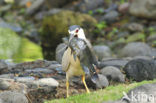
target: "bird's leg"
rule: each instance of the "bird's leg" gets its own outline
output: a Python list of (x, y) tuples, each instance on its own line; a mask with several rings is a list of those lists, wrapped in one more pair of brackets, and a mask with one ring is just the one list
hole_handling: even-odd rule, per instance
[(90, 92), (86, 84), (85, 79), (85, 75), (82, 75), (82, 81), (86, 89), (87, 93), (91, 93)]
[(69, 97), (69, 92), (68, 94), (69, 86), (69, 79), (66, 73), (66, 97)]

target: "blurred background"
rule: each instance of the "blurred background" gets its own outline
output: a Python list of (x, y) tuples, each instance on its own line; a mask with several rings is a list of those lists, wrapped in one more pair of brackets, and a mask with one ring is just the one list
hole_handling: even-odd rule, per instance
[(63, 48), (62, 39), (63, 37), (68, 36), (68, 27), (75, 24), (79, 25), (84, 28), (86, 36), (91, 42), (94, 46), (93, 47), (99, 58), (99, 60), (103, 60), (105, 58), (131, 57), (140, 56), (149, 56), (151, 57), (156, 56), (156, 0), (0, 0), (0, 59), (12, 60), (15, 62), (32, 61), (37, 59), (56, 60), (60, 62), (60, 57), (59, 48)]

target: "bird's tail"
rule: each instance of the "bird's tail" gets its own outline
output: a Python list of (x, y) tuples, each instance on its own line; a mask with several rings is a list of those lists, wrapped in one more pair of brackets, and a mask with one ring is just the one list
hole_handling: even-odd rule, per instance
[(99, 79), (98, 75), (96, 71), (97, 68), (96, 65), (93, 64), (94, 70), (93, 74), (91, 75), (91, 79), (93, 83), (97, 83), (95, 82), (99, 81)]

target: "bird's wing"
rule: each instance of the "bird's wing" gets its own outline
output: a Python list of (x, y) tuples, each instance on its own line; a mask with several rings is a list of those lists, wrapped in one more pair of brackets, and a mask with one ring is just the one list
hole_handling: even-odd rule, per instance
[(87, 70), (86, 68), (90, 69), (89, 70), (89, 72), (92, 76), (92, 74), (96, 73), (94, 66), (98, 65), (97, 64), (97, 62), (96, 57), (92, 51), (89, 47), (89, 46), (85, 40), (78, 38), (74, 37), (70, 42), (69, 46), (71, 49), (73, 53), (73, 55), (74, 55), (79, 58), (80, 62), (81, 65), (85, 72), (88, 72), (85, 70)]
[(64, 53), (62, 59), (62, 69), (63, 71), (67, 71), (70, 65), (70, 58), (69, 58), (71, 55), (71, 50), (69, 46)]

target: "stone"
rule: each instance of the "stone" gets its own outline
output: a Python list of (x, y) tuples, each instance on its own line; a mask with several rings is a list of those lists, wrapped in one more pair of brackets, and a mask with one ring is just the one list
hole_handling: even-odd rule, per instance
[(132, 32), (142, 32), (144, 30), (144, 26), (141, 24), (137, 23), (133, 22), (135, 23), (131, 23), (127, 25), (127, 29)]
[(119, 17), (119, 13), (116, 11), (111, 11), (105, 14), (105, 15), (101, 17), (101, 21), (105, 21), (109, 23), (111, 23), (117, 21), (118, 17)]
[(105, 78), (107, 77), (101, 74), (98, 74), (99, 80), (95, 82), (97, 83), (93, 83), (91, 79), (89, 77), (87, 78), (86, 79), (87, 86), (94, 88), (99, 88), (97, 89), (101, 88), (104, 88), (108, 86), (109, 84), (109, 82), (107, 78)]
[(154, 103), (156, 102), (155, 98), (156, 96), (156, 91), (155, 93), (156, 90), (155, 85), (156, 87), (156, 83), (151, 83), (153, 84), (146, 84), (142, 85), (130, 90), (122, 99), (125, 101), (127, 101), (127, 103), (151, 103), (149, 102)]
[(132, 15), (143, 18), (152, 19), (156, 19), (155, 16), (156, 18), (156, 8), (155, 10), (156, 1), (154, 0), (133, 0), (130, 6), (130, 9), (129, 10), (131, 15)]
[(93, 51), (94, 49), (96, 56), (97, 54), (98, 59), (101, 60), (106, 57), (107, 59), (107, 57), (111, 57), (112, 55), (111, 51), (109, 47), (104, 45), (95, 45), (97, 46), (93, 46)]
[(58, 61), (61, 65), (62, 61), (62, 58), (65, 51), (67, 47), (68, 46), (64, 43), (59, 44), (56, 48), (56, 61)]
[(128, 43), (121, 51), (119, 55), (122, 57), (128, 57), (143, 56), (150, 56), (151, 57), (156, 55), (156, 52), (154, 53), (152, 48), (145, 43), (139, 42), (130, 42), (132, 43)]
[[(76, 7), (77, 10), (82, 12), (86, 12), (90, 10), (95, 10), (93, 9), (99, 8), (99, 7), (104, 5), (104, 1), (102, 0), (82, 0)], [(95, 2), (96, 2), (96, 3), (95, 4)]]
[(33, 69), (25, 70), (25, 72), (30, 73), (40, 73), (49, 74), (54, 72), (55, 71), (44, 68), (35, 68)]
[(51, 78), (44, 78), (40, 79), (34, 82), (40, 86), (44, 87), (45, 86), (54, 87), (58, 87), (59, 85), (59, 84), (55, 79)]
[(109, 81), (118, 82), (122, 83), (125, 82), (125, 78), (124, 74), (122, 74), (120, 70), (116, 67), (110, 66), (106, 66), (108, 67), (104, 67), (104, 68), (100, 70), (100, 73), (106, 76)]
[(2, 79), (0, 79), (0, 90), (8, 90), (11, 84), (7, 81)]
[(155, 75), (156, 69), (156, 61), (152, 59), (153, 60), (139, 59), (136, 59), (129, 61), (123, 69), (123, 70), (126, 74), (126, 77), (133, 80), (138, 81), (148, 80), (152, 80), (156, 78), (156, 73)]
[(62, 10), (62, 11), (55, 14), (54, 15), (45, 17), (42, 22), (41, 33), (40, 31), (41, 42), (43, 54), (45, 59), (51, 60), (55, 59), (55, 51), (58, 44), (62, 42), (62, 38), (66, 36), (69, 36), (68, 31), (68, 27), (75, 24), (82, 26), (86, 32), (84, 33), (91, 33), (88, 36), (92, 37), (92, 33), (93, 29), (97, 23), (96, 19), (95, 19), (89, 15), (76, 12), (69, 11), (65, 10)]
[(109, 66), (113, 66), (119, 68), (119, 69), (123, 67), (127, 64), (129, 60), (123, 59), (109, 59), (101, 61), (98, 63), (98, 68), (101, 69), (104, 67)]
[(106, 76), (104, 76), (100, 74), (98, 74), (99, 79), (100, 80), (96, 82), (96, 88), (103, 88), (108, 86), (109, 85), (109, 81), (107, 80)]
[(3, 21), (1, 22), (0, 23), (0, 28), (8, 28), (14, 31), (15, 32), (22, 32), (23, 30), (23, 28), (16, 24), (13, 24), (7, 23)]
[(43, 5), (44, 1), (45, 0), (35, 0), (29, 8), (27, 8), (26, 13), (26, 14), (31, 15), (33, 14)]
[[(4, 70), (4, 69), (8, 69), (8, 65), (2, 60), (0, 60), (0, 71)], [(1, 73), (2, 72), (0, 72), (0, 73)]]
[(128, 13), (129, 11), (129, 9), (130, 3), (126, 2), (124, 3), (120, 5), (119, 4), (118, 11), (121, 13)]
[(17, 82), (27, 83), (28, 82), (34, 82), (35, 78), (30, 76), (31, 77), (16, 77), (13, 79)]
[(27, 97), (23, 94), (19, 92), (13, 91), (3, 91), (5, 92), (1, 92), (0, 95), (0, 99), (2, 102), (0, 103), (29, 103)]

